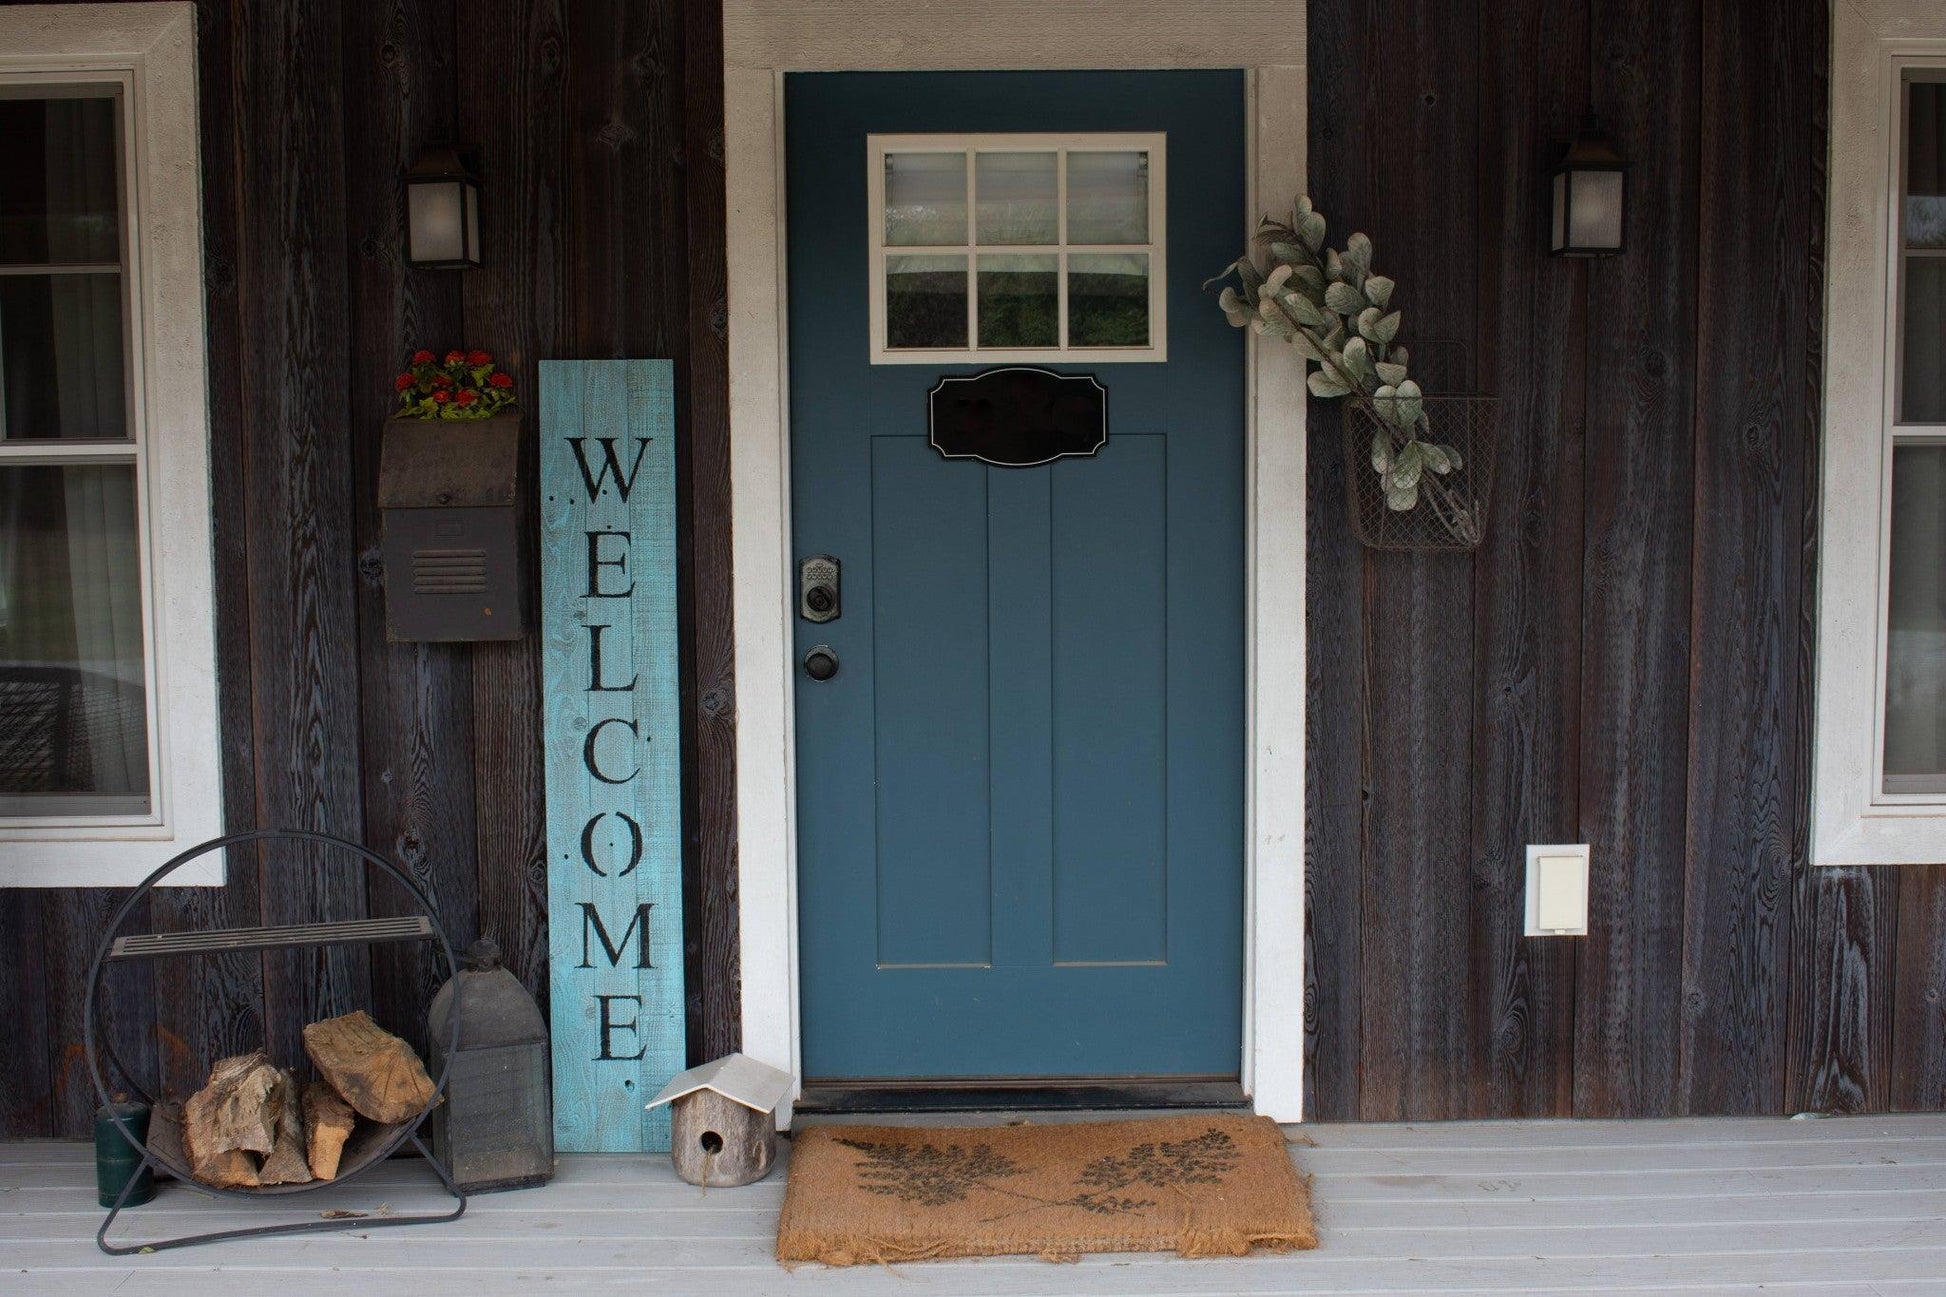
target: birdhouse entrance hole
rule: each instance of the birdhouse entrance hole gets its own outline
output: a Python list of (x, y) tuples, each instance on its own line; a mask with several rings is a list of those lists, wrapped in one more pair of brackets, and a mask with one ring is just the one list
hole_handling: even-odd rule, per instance
[(712, 1130), (706, 1130), (701, 1134), (699, 1142), (701, 1147), (706, 1154), (714, 1155), (721, 1152), (724, 1146), (723, 1136)]

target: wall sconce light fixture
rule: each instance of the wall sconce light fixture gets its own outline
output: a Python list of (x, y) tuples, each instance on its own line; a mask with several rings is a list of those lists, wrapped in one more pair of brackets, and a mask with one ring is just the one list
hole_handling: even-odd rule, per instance
[(1550, 251), (1553, 255), (1588, 257), (1615, 255), (1625, 250), (1627, 165), (1602, 128), (1592, 107), (1586, 112), (1581, 130), (1551, 173), (1551, 218)]
[(417, 268), (444, 269), (478, 268), (481, 263), (479, 223), (479, 185), (451, 147), (426, 148), (404, 178), (407, 204), (408, 263)]

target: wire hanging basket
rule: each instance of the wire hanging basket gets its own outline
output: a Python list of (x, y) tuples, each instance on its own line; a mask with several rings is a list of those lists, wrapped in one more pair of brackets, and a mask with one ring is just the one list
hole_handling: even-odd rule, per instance
[[(1381, 410), (1373, 397), (1354, 397), (1343, 421), (1347, 462), (1346, 481), (1349, 510), (1354, 533), (1362, 544), (1373, 549), (1407, 551), (1471, 551), (1484, 541), (1491, 501), (1497, 444), (1498, 397), (1437, 395), (1416, 398), (1417, 410)], [(1414, 472), (1387, 477), (1379, 467), (1396, 461), (1410, 450)]]

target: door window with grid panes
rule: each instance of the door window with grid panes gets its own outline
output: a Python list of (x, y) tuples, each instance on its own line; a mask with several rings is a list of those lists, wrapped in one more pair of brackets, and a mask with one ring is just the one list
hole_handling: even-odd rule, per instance
[(1072, 356), (1105, 361), (1166, 361), (1164, 200), (1165, 141), (1161, 134), (871, 136), (868, 144), (872, 357), (876, 364), (1051, 360)]

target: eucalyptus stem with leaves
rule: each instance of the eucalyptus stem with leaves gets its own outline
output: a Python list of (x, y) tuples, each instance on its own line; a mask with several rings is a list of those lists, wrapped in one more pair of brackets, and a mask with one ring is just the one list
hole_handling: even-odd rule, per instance
[(1298, 198), (1291, 221), (1262, 220), (1250, 250), (1204, 285), (1224, 284), (1219, 303), (1231, 324), (1288, 342), (1305, 359), (1318, 366), (1307, 375), (1309, 392), (1321, 398), (1363, 396), (1378, 415), (1370, 451), (1371, 469), (1379, 475), (1387, 508), (1401, 513), (1425, 500), (1448, 532), (1467, 545), (1478, 544), (1484, 526), (1480, 510), (1443, 482), (1464, 466), (1458, 449), (1433, 441), (1422, 389), (1409, 375), (1407, 347), (1397, 342), (1403, 314), (1392, 307), (1395, 281), (1372, 272), (1373, 242), (1364, 232), (1351, 234), (1342, 250), (1326, 247), (1327, 221), (1307, 196)]

